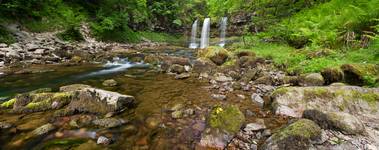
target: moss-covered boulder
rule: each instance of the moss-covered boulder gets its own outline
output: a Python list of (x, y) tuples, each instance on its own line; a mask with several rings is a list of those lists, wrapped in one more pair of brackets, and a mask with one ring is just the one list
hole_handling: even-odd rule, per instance
[(217, 65), (221, 65), (225, 63), (230, 56), (231, 56), (229, 51), (221, 47), (213, 46), (212, 46), (205, 49), (199, 50), (198, 55), (199, 58), (205, 60), (210, 60)]
[(343, 71), (339, 68), (327, 68), (323, 70), (322, 69), (321, 73), (324, 79), (325, 79), (325, 83), (328, 85), (336, 82), (342, 82), (344, 79), (344, 75)]
[(306, 119), (301, 119), (281, 129), (275, 133), (268, 139), (265, 142), (262, 147), (262, 149), (276, 150), (277, 149), (309, 149), (309, 148), (311, 144), (311, 140), (315, 140), (320, 138), (321, 134), (321, 129), (317, 124), (310, 120)]
[(303, 86), (322, 86), (325, 82), (323, 76), (319, 73), (312, 73), (310, 74), (303, 75), (299, 78), (301, 79), (300, 81), (300, 85)]
[(216, 128), (227, 131), (227, 132), (234, 133), (238, 132), (240, 128), (245, 120), (245, 118), (243, 114), (239, 109), (239, 108), (235, 106), (231, 106), (225, 107), (217, 106), (213, 108), (209, 117), (208, 123), (212, 128)]
[(342, 65), (341, 68), (343, 70), (345, 77), (345, 81), (350, 84), (353, 85), (363, 86), (364, 85), (373, 85), (377, 84), (379, 77), (379, 65), (371, 64), (344, 64), (346, 65)]
[(198, 149), (224, 149), (233, 137), (240, 129), (242, 125), (245, 120), (245, 118), (243, 114), (239, 109), (238, 107), (234, 106), (220, 107), (222, 106), (215, 106), (211, 111), (209, 115), (209, 117), (207, 121), (207, 124), (209, 128), (209, 132), (203, 132), (200, 143), (198, 143), (197, 148)]

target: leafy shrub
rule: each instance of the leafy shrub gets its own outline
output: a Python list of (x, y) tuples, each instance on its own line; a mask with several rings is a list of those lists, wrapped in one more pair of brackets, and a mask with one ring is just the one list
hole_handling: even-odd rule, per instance
[(58, 37), (63, 40), (66, 41), (82, 41), (84, 40), (83, 36), (80, 32), (80, 30), (76, 27), (72, 26), (74, 27), (71, 27), (64, 31), (65, 32), (58, 33)]
[(14, 43), (16, 40), (12, 34), (1, 26), (0, 27), (0, 43), (4, 43), (9, 44)]

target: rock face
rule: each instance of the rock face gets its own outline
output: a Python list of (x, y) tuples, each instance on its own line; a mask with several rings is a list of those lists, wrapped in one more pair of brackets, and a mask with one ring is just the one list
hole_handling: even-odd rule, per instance
[(321, 129), (317, 124), (310, 120), (306, 119), (301, 119), (297, 121), (284, 128), (273, 134), (270, 138), (266, 140), (262, 147), (264, 147), (261, 149), (272, 150), (293, 149), (309, 149), (311, 145), (311, 140), (315, 140), (321, 137)]
[(377, 116), (379, 113), (375, 110), (379, 110), (379, 88), (366, 88), (351, 86), (331, 86), (327, 87), (293, 87), (281, 88), (274, 91), (272, 95), (273, 101), (272, 106), (274, 110), (275, 114), (284, 115), (294, 117), (302, 117), (304, 110), (311, 109), (315, 109), (320, 110), (324, 112), (340, 112), (338, 111), (346, 112), (353, 115), (357, 115), (364, 114)]

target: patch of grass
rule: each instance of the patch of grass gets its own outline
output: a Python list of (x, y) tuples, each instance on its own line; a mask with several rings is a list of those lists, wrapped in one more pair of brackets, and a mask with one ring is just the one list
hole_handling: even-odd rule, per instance
[(252, 51), (256, 53), (258, 57), (263, 57), (268, 59), (272, 59), (277, 65), (285, 66), (285, 70), (288, 72), (304, 73), (319, 72), (325, 68), (334, 67), (338, 67), (344, 64), (379, 64), (379, 52), (375, 46), (370, 47), (365, 49), (355, 49), (341, 50), (337, 49), (333, 50), (329, 50), (333, 52), (332, 53), (315, 57), (309, 57), (308, 54), (311, 53), (317, 53), (318, 51), (305, 48), (301, 49), (296, 49), (286, 44), (280, 43), (275, 43), (263, 42), (257, 37), (245, 37), (245, 45), (242, 39), (238, 42), (231, 46), (232, 49), (237, 49), (233, 52), (237, 53), (241, 51)]

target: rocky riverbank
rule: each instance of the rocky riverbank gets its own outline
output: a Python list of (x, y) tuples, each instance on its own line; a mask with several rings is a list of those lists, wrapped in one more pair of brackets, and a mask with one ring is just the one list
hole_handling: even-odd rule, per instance
[[(379, 105), (379, 89), (355, 86), (361, 84), (366, 74), (374, 75), (378, 73), (378, 66), (363, 66), (351, 64), (344, 65), (339, 68), (327, 69), (320, 73), (293, 75), (282, 71), (270, 60), (258, 57), (252, 52), (234, 52), (216, 47), (200, 50), (193, 57), (183, 56), (163, 55), (155, 51), (151, 52), (133, 51), (127, 49), (139, 49), (144, 46), (132, 46), (128, 47), (118, 44), (102, 44), (97, 42), (90, 44), (91, 39), (87, 38), (87, 44), (69, 43), (74, 48), (65, 49), (72, 57), (60, 57), (59, 61), (52, 63), (100, 61), (103, 53), (105, 58), (121, 54), (133, 62), (143, 62), (152, 65), (150, 69), (137, 69), (131, 73), (108, 76), (103, 78), (84, 81), (92, 85), (78, 84), (62, 86), (57, 90), (46, 88), (19, 94), (2, 100), (0, 111), (0, 131), (5, 134), (0, 136), (0, 141), (7, 141), (3, 148), (12, 149), (20, 149), (35, 146), (39, 148), (52, 148), (61, 147), (77, 149), (116, 149), (133, 147), (135, 149), (307, 149), (378, 149), (379, 145), (378, 109)], [(6, 67), (17, 66), (16, 63), (31, 64), (30, 60), (39, 60), (42, 64), (51, 62), (44, 59), (56, 56), (66, 46), (64, 42), (58, 44), (57, 39), (51, 38), (50, 40), (40, 39), (35, 49), (31, 50), (29, 42), (24, 42), (13, 59), (7, 50), (3, 61)], [(13, 53), (13, 46), (2, 45)], [(59, 46), (42, 50), (44, 45)], [(34, 42), (38, 41), (38, 35), (32, 36)], [(370, 67), (370, 71), (361, 71), (362, 68)], [(37, 56), (38, 51), (48, 51)], [(83, 55), (74, 51), (84, 51)]]

